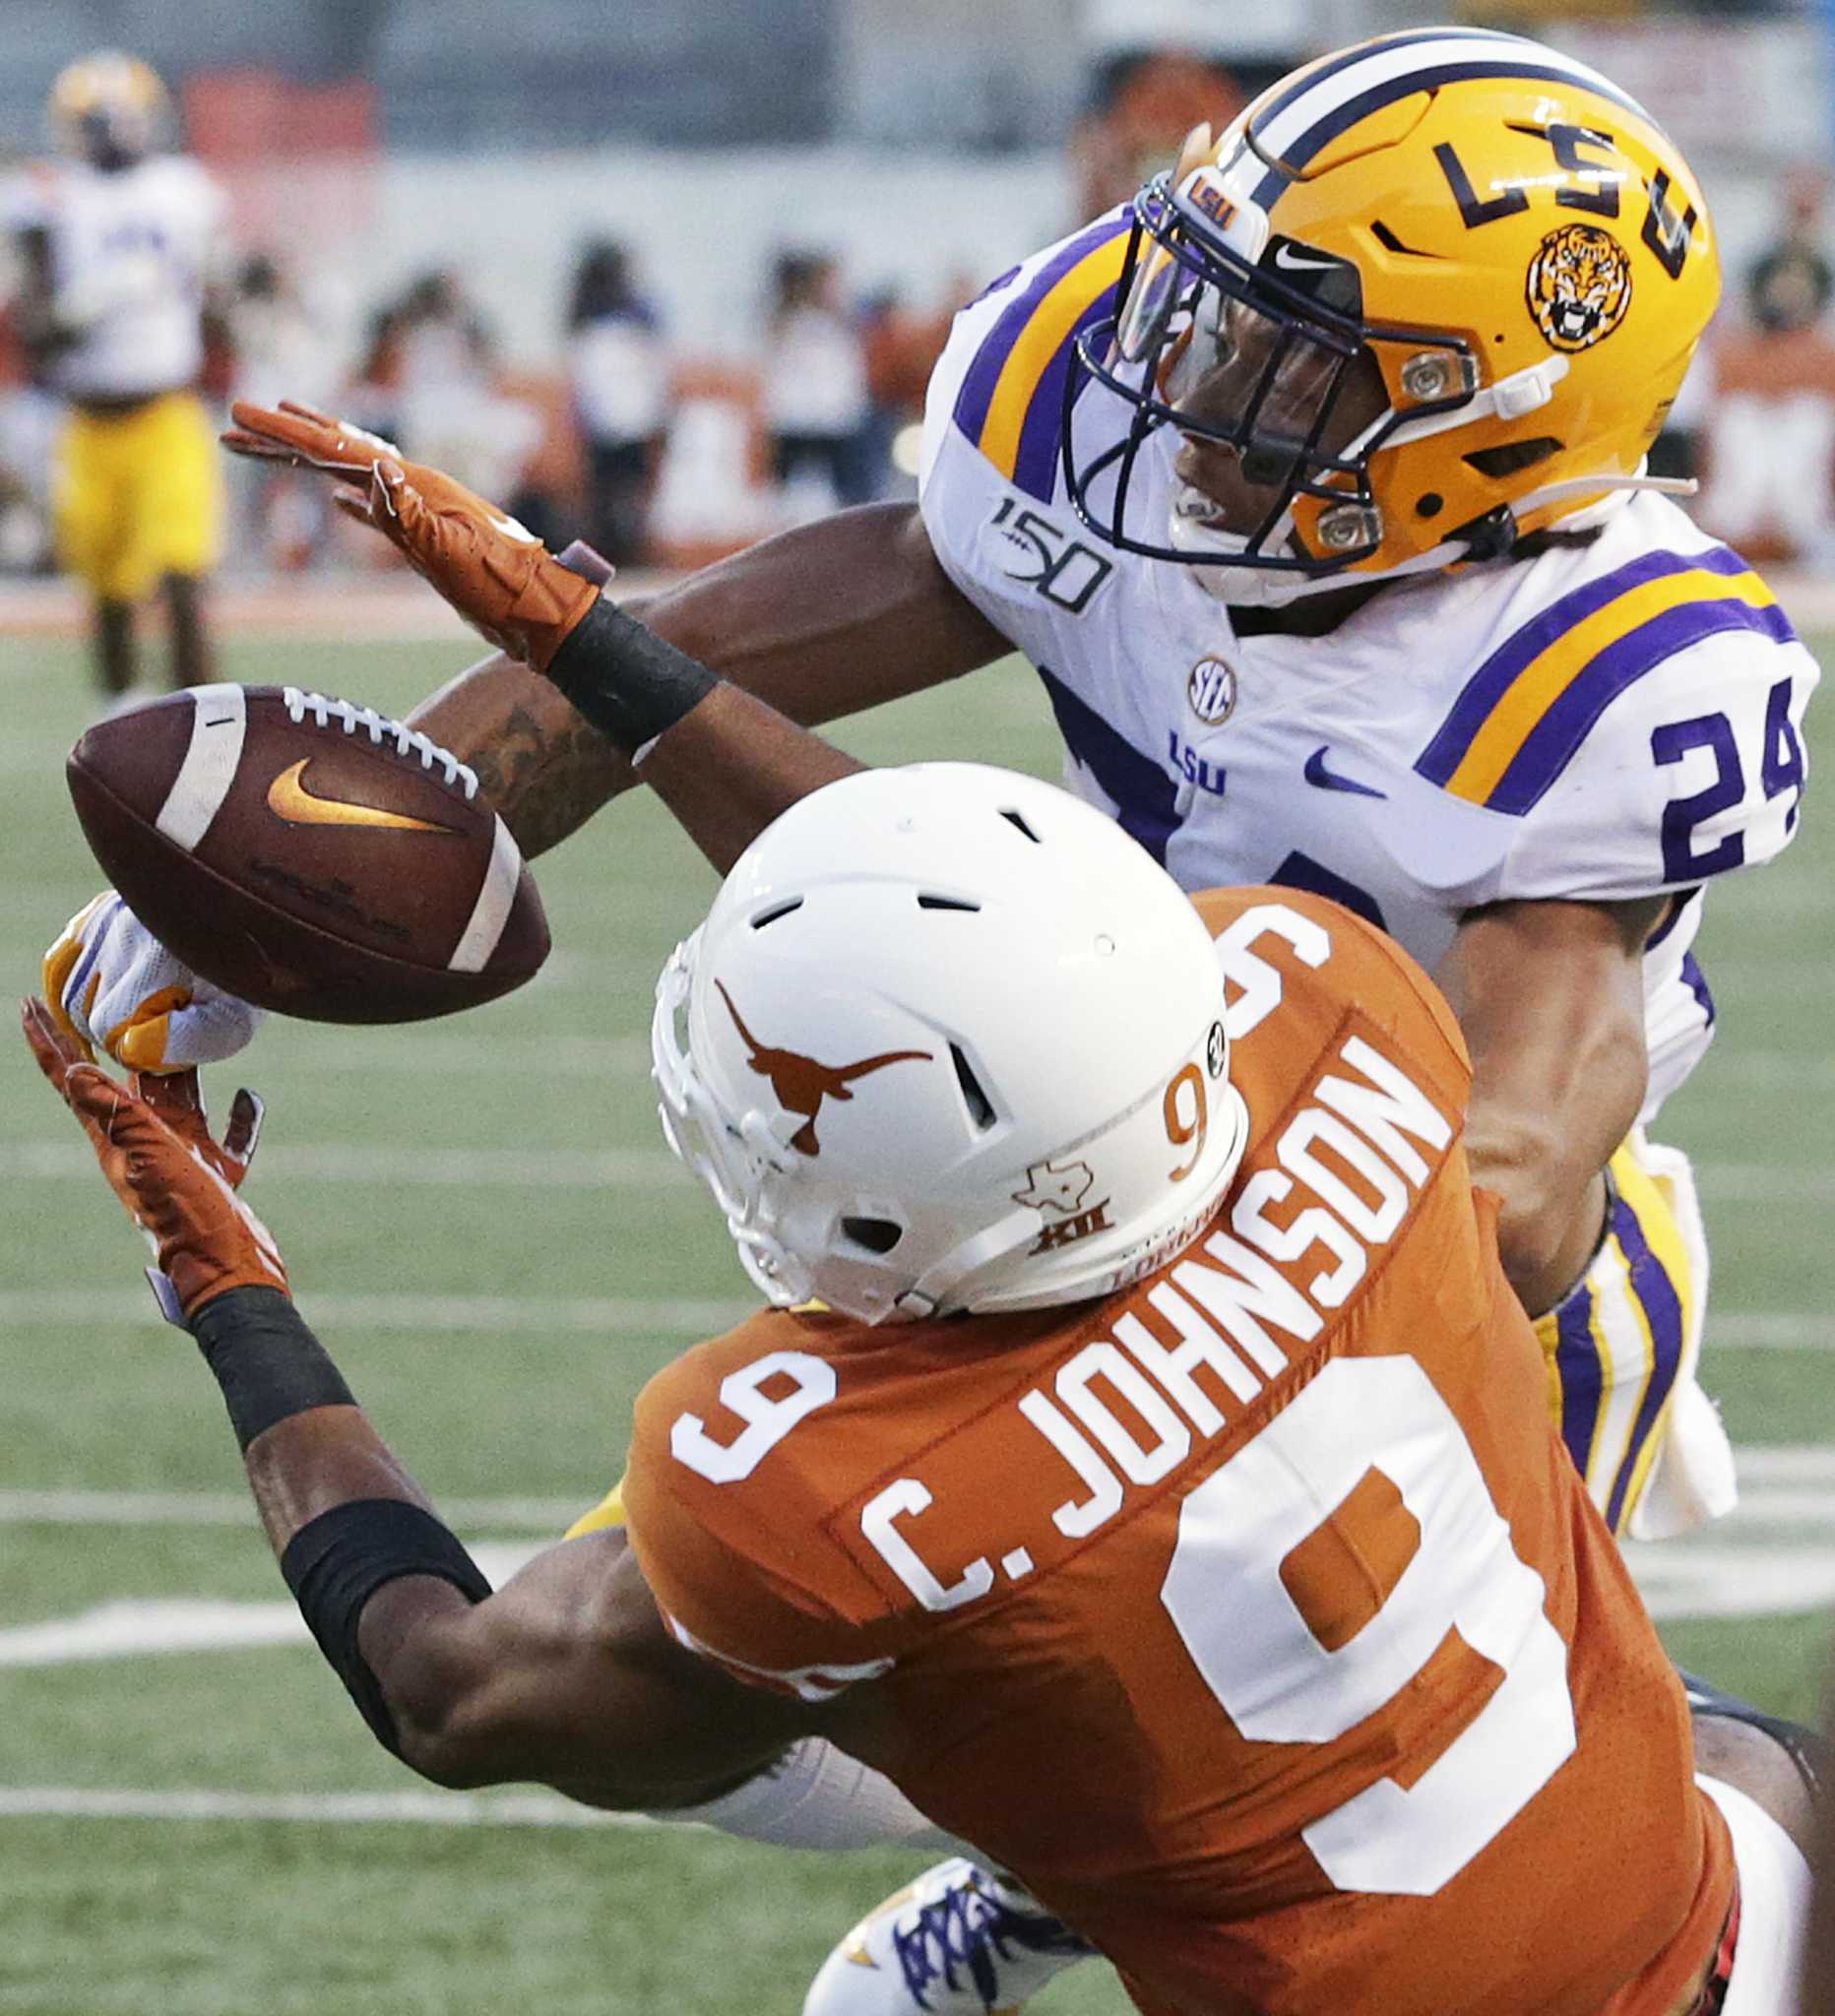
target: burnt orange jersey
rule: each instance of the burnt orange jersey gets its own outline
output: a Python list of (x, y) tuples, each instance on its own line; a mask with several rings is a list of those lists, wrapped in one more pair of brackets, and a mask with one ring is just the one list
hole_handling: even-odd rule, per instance
[[(1012, 1870), (1119, 1965), (1144, 2007), (1190, 2016), (1538, 2011), (1667, 2016), (1708, 1958), (1732, 1895), (1726, 1826), (1694, 1788), (1684, 1700), (1620, 1561), (1547, 1418), (1542, 1353), (1496, 1263), (1491, 1203), (1471, 1189), (1459, 1135), (1470, 1068), (1447, 1007), (1395, 944), (1328, 902), (1278, 890), (1200, 897), (1228, 980), (1232, 1071), (1253, 1121), (1247, 1157), (1208, 1233), (1158, 1274), (1111, 1298), (1056, 1310), (868, 1329), (833, 1316), (766, 1313), (677, 1361), (641, 1396), (625, 1502), (640, 1561), (678, 1636), (741, 1676), (827, 1703), (822, 1724), (934, 1818)], [(1191, 1152), (1189, 1103), (1168, 1100), (1170, 1169)]]

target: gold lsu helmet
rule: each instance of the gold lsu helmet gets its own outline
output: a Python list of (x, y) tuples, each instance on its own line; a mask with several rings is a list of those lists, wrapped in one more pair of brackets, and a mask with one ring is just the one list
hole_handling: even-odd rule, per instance
[(144, 60), (115, 49), (91, 53), (68, 64), (56, 77), (47, 106), (53, 140), (64, 154), (104, 164), (137, 160), (158, 142), (169, 113), (167, 94), (158, 74)]
[[(1086, 523), (1123, 548), (1189, 564), (1307, 577), (1377, 578), (1501, 554), (1517, 539), (1633, 486), (1719, 296), (1719, 261), (1703, 196), (1675, 146), (1639, 105), (1597, 73), (1531, 39), (1490, 32), (1440, 28), (1379, 37), (1320, 59), (1267, 90), (1212, 148), (1207, 137), (1136, 198), (1115, 314), (1084, 332), (1066, 385), (1060, 455), (1071, 500)], [(1129, 527), (1131, 481), (1148, 435), (1169, 426), (1198, 453), (1232, 450), (1240, 477), (1233, 523), (1189, 476), (1158, 528)], [(1085, 457), (1074, 440), (1080, 395), (1092, 378), (1132, 407), (1127, 432)]]

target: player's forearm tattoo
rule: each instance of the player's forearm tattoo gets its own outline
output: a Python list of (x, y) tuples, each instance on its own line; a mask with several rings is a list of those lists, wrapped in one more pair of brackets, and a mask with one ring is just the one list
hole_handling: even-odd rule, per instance
[(467, 760), (477, 775), (480, 790), (504, 817), (526, 855), (539, 854), (572, 833), (630, 780), (627, 767), (600, 734), (576, 716), (561, 724), (540, 720), (527, 708), (514, 707), (490, 742), (468, 754)]

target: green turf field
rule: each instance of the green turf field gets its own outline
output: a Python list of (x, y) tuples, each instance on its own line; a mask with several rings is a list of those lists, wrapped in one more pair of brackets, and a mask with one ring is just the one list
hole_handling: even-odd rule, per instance
[[(240, 1471), (215, 1389), (182, 1337), (158, 1325), (138, 1274), (145, 1255), (20, 1045), (0, 1081), (0, 2011), (55, 2016), (496, 2016), (520, 2005), (547, 2016), (796, 2011), (807, 1976), (852, 1918), (914, 1868), (908, 1858), (796, 1858), (684, 1830), (564, 1824), (555, 1802), (434, 1796), (375, 1747), (295, 1622), (240, 1490)], [(270, 1104), (254, 1197), (286, 1250), (297, 1293), (389, 1436), (474, 1544), (527, 1547), (597, 1497), (619, 1471), (631, 1396), (654, 1366), (745, 1303), (745, 1284), (717, 1220), (663, 1151), (646, 1078), (651, 987), (659, 964), (710, 897), (713, 877), (650, 803), (626, 802), (539, 868), (558, 952), (524, 992), (463, 1020), (386, 1033), (273, 1025), (246, 1065)], [(1778, 1708), (1812, 1713), (1835, 1584), (1835, 1255), (1828, 1005), (1835, 994), (1829, 898), (1835, 828), (1816, 808), (1783, 865), (1718, 896), (1700, 948), (1723, 1011), (1720, 1046), (1663, 1124), (1700, 1166), (1715, 1254), (1710, 1376), (1747, 1459), (1748, 1508), (1721, 1534), (1655, 1551), (1639, 1563), (1677, 1657)], [(33, 984), (39, 949), (95, 883), (61, 787), (60, 760), (91, 707), (74, 650), (10, 642), (0, 743), (0, 945), (17, 993)], [(964, 753), (1052, 772), (1055, 742), (1029, 676), (1012, 667), (860, 724), (844, 739), (876, 760)], [(454, 667), (450, 648), (232, 648), (227, 675), (310, 684), (402, 710)], [(1082, 1968), (1045, 1999), (1057, 2016), (1123, 2007), (1101, 1967)]]

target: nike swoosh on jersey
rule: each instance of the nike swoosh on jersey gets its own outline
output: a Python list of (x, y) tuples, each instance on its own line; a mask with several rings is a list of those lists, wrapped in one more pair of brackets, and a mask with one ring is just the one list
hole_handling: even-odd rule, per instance
[(1325, 760), (1330, 744), (1322, 744), (1307, 759), (1303, 768), (1304, 778), (1308, 785), (1323, 789), (1341, 791), (1383, 799), (1387, 797), (1386, 791), (1326, 768)]
[(382, 809), (316, 795), (306, 790), (301, 778), (310, 758), (300, 760), (276, 776), (267, 792), (268, 807), (280, 818), (289, 824), (350, 826), (453, 834), (460, 829)]

